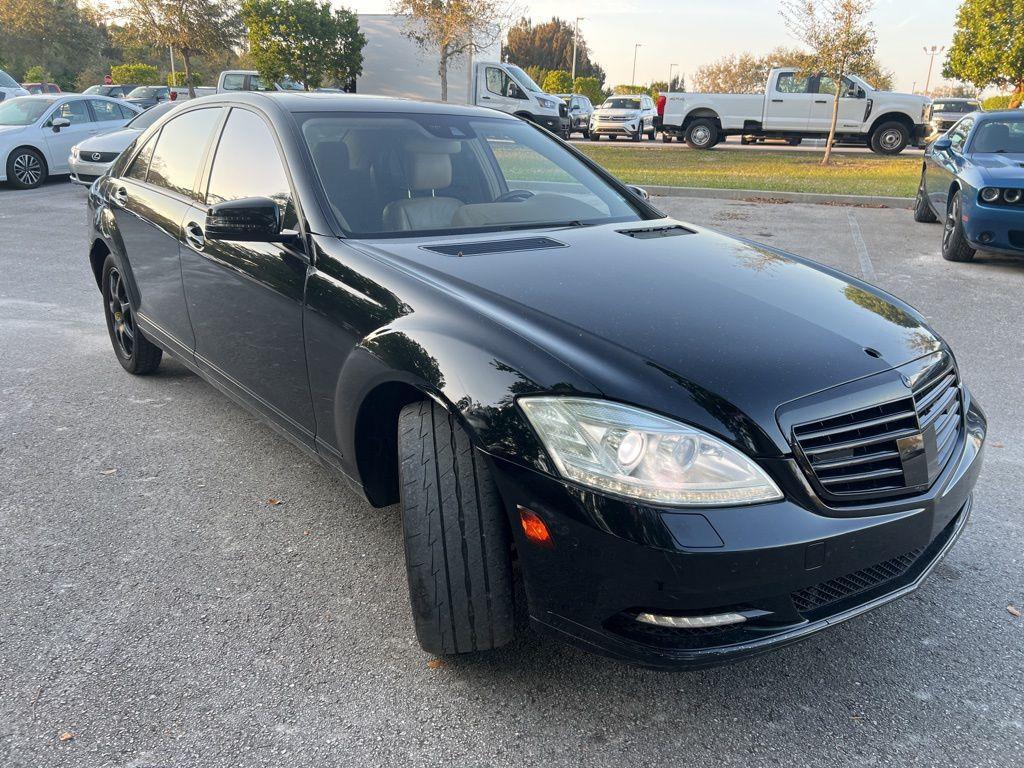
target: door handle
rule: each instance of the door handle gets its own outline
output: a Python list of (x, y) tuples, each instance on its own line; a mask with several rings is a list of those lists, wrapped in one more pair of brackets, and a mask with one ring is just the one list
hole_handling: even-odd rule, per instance
[(200, 251), (204, 247), (205, 239), (202, 228), (195, 222), (191, 222), (185, 226), (185, 238), (190, 245)]
[(128, 194), (126, 188), (122, 187), (117, 187), (112, 194), (113, 200), (122, 207), (126, 205), (128, 200)]
[(821, 100), (817, 100), (816, 98), (815, 103), (818, 104), (826, 104), (827, 102), (828, 101), (823, 99)]
[(486, 95), (481, 95), (480, 98), (482, 100), (491, 100), (491, 97)]
[(782, 103), (785, 101), (782, 99), (772, 99), (772, 103)]

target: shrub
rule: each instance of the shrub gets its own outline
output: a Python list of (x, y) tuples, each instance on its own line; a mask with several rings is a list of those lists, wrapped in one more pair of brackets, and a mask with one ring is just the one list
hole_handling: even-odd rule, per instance
[(584, 95), (596, 106), (600, 104), (604, 101), (605, 96), (601, 86), (601, 82), (595, 77), (577, 77), (572, 88), (573, 92)]
[[(187, 87), (186, 74), (182, 71), (178, 71), (172, 74), (168, 74), (167, 81), (168, 86), (173, 87)], [(202, 85), (202, 77), (197, 73), (193, 71), (191, 78), (193, 87), (197, 87)]]
[(983, 100), (982, 105), (983, 109), (987, 111), (1000, 110), (1009, 108), (1011, 97), (1012, 96), (1008, 94), (989, 97)]
[(44, 83), (53, 82), (53, 75), (43, 67), (37, 65), (31, 67), (26, 70), (23, 78), (23, 82), (39, 82)]
[(111, 76), (115, 83), (142, 85), (156, 85), (160, 83), (158, 67), (146, 64), (136, 63), (111, 66)]
[(571, 92), (573, 87), (573, 82), (570, 73), (563, 70), (553, 70), (548, 73), (543, 82), (542, 87), (545, 92), (554, 94)]

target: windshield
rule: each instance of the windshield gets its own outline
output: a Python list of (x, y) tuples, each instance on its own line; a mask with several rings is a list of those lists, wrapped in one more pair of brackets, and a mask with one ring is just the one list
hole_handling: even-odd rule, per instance
[(9, 75), (4, 71), (0, 69), (0, 87), (9, 88), (18, 88), (19, 84)]
[(601, 108), (614, 109), (637, 110), (641, 109), (640, 100), (636, 98), (610, 98), (605, 101)]
[(524, 70), (515, 65), (505, 64), (506, 68), (525, 90), (538, 93), (544, 93), (543, 89), (538, 86)]
[(112, 90), (113, 86), (107, 86), (95, 85), (86, 89), (82, 94), (89, 95), (107, 95)]
[(417, 114), (313, 113), (296, 115), (328, 200), (343, 230), (354, 236), (413, 236), (442, 233), (572, 226), (640, 220), (644, 217), (628, 192), (619, 192), (561, 144), (522, 121), (497, 118)]
[(167, 102), (156, 105), (145, 111), (140, 113), (125, 125), (126, 128), (130, 128), (137, 131), (143, 131), (166, 113), (178, 105), (178, 102)]
[(166, 87), (142, 86), (136, 88), (129, 93), (126, 98), (148, 98), (157, 97), (168, 90)]
[(933, 112), (960, 113), (966, 114), (975, 111), (980, 110), (981, 106), (980, 102), (972, 101), (968, 102), (962, 101), (935, 101), (932, 106)]
[(269, 89), (258, 75), (254, 75), (251, 79), (251, 89), (257, 91), (266, 91), (279, 89), (283, 91), (305, 91), (303, 84), (288, 77), (285, 77), (276, 83), (277, 89)]
[(0, 126), (27, 126), (37, 121), (55, 101), (50, 98), (41, 98), (21, 97), (0, 103)]
[(1024, 115), (1020, 118), (1009, 118), (984, 122), (977, 127), (971, 150), (972, 153), (993, 153), (1024, 154)]

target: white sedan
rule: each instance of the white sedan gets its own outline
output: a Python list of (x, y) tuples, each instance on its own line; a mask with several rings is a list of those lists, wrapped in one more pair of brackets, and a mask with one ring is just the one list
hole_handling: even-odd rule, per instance
[(104, 175), (123, 150), (131, 144), (139, 134), (167, 112), (179, 105), (178, 101), (168, 101), (152, 107), (137, 115), (120, 130), (88, 138), (73, 147), (68, 161), (73, 183), (89, 186), (100, 176)]
[(72, 95), (19, 96), (0, 103), (0, 180), (20, 189), (34, 188), (43, 183), (49, 175), (70, 173), (68, 159), (72, 147), (88, 137), (107, 133), (121, 128), (142, 110), (119, 100), (98, 96)]

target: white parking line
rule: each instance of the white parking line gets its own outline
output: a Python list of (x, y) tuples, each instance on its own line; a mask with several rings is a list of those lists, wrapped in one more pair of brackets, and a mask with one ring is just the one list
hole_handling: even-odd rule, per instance
[(861, 271), (865, 280), (871, 283), (876, 283), (877, 277), (870, 256), (865, 243), (863, 239), (860, 227), (852, 210), (847, 211), (852, 236), (859, 260)]

